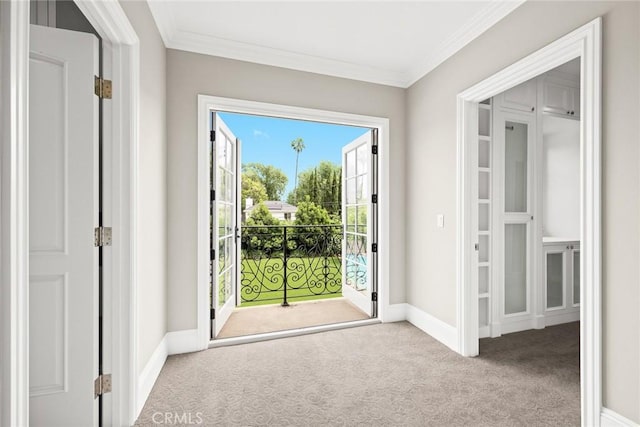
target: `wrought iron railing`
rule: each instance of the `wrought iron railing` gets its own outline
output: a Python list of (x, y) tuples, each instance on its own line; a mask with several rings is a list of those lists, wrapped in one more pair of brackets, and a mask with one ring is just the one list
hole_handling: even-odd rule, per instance
[(343, 229), (341, 225), (317, 225), (313, 226), (279, 225), (275, 226), (243, 226), (241, 234), (241, 279), (240, 293), (241, 305), (251, 305), (280, 302), (285, 306), (292, 300), (324, 298), (340, 295), (342, 290), (342, 264), (341, 259), (342, 249)]

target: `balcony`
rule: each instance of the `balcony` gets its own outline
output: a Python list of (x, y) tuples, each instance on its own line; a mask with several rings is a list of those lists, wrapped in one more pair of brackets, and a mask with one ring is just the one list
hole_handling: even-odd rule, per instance
[(342, 296), (343, 284), (342, 257), (343, 225), (275, 225), (271, 226), (246, 226), (242, 228), (240, 275), (238, 291), (238, 306), (220, 333), (219, 338), (291, 329), (364, 319), (369, 317)]

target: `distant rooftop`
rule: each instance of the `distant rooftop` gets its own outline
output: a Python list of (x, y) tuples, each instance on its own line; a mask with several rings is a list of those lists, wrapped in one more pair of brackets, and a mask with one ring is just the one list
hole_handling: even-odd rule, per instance
[[(265, 201), (261, 203), (263, 203), (268, 209), (270, 212), (297, 213), (297, 207), (282, 201)], [(255, 205), (250, 206), (245, 209), (245, 213), (249, 213), (253, 211), (257, 204), (253, 204)]]

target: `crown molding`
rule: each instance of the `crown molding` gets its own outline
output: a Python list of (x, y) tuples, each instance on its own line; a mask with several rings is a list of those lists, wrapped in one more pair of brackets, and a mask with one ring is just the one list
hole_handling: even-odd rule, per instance
[(389, 70), (341, 61), (226, 39), (178, 29), (168, 3), (156, 1), (148, 1), (149, 7), (165, 45), (168, 48), (221, 57), (272, 66), (368, 82), (396, 87), (407, 88), (461, 49), (522, 4), (526, 0), (491, 0), (490, 4), (459, 30), (446, 40), (434, 53), (406, 71)]
[(451, 36), (431, 55), (425, 58), (409, 70), (406, 87), (409, 87), (445, 61), (482, 34), (501, 20), (525, 2), (527, 0), (509, 0), (505, 1), (497, 0), (492, 0), (489, 6), (477, 14), (466, 24)]
[(168, 48), (183, 50), (204, 54), (301, 71), (356, 80), (392, 86), (405, 87), (406, 77), (404, 73), (320, 57), (277, 49), (200, 34), (183, 31), (177, 31), (167, 44)]

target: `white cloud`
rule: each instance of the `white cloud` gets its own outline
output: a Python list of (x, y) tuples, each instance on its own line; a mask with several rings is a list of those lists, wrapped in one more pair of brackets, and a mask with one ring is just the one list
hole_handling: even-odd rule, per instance
[(256, 137), (263, 137), (268, 139), (269, 138), (269, 134), (265, 132), (260, 130), (254, 129), (253, 132), (253, 136)]

